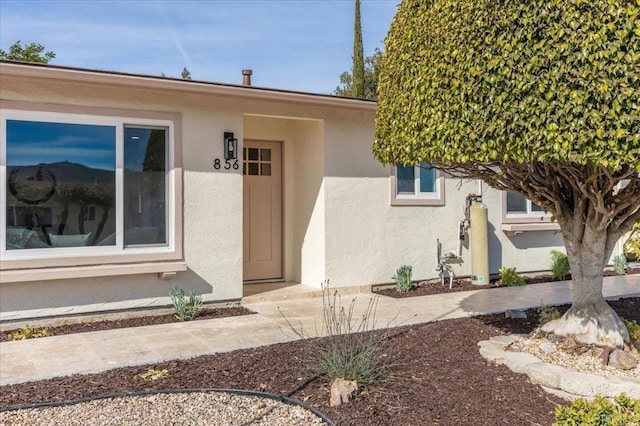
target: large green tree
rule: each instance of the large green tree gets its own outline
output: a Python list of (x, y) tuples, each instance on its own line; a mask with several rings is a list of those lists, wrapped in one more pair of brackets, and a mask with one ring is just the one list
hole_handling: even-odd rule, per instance
[[(364, 61), (365, 66), (364, 71), (364, 94), (359, 98), (371, 100), (376, 100), (379, 71), (380, 71), (380, 59), (382, 56), (382, 51), (376, 48), (373, 55), (366, 57)], [(345, 70), (340, 76), (340, 80), (341, 86), (336, 87), (333, 93), (335, 95), (349, 97), (355, 97), (353, 87), (353, 74)]]
[(352, 96), (358, 98), (364, 98), (365, 92), (365, 75), (364, 54), (362, 36), (360, 5), (360, 0), (355, 0), (354, 36), (352, 64), (352, 73), (353, 79)]
[(640, 216), (640, 3), (636, 0), (403, 0), (388, 32), (379, 81), (374, 152), (380, 162), (394, 164), (416, 164), (426, 161), (456, 176), (482, 179), (494, 188), (519, 192), (553, 214), (560, 226), (571, 267), (573, 303), (568, 313), (545, 328), (559, 335), (573, 335), (578, 342), (620, 348), (629, 338), (627, 330), (602, 296), (603, 271), (615, 245)]
[(8, 52), (0, 49), (0, 59), (4, 59), (16, 61), (43, 63), (49, 63), (56, 56), (54, 52), (50, 51), (45, 51), (45, 47), (36, 43), (31, 43), (22, 47), (21, 41), (17, 41), (10, 47)]

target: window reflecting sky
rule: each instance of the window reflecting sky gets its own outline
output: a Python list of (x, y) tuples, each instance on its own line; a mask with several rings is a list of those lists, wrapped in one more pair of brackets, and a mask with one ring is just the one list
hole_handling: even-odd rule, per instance
[(18, 166), (35, 165), (41, 163), (53, 163), (66, 161), (83, 165), (92, 168), (115, 171), (115, 126), (52, 123), (12, 120), (7, 120), (7, 166)]

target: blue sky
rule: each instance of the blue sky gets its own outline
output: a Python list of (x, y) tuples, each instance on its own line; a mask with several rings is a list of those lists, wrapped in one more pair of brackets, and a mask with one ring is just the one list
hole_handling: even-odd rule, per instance
[[(112, 0), (108, 1), (56, 0), (0, 0), (0, 47), (6, 50), (16, 41), (40, 43), (57, 55), (52, 64), (135, 73), (179, 77), (185, 65), (195, 80), (240, 84), (242, 80), (241, 68), (253, 68), (253, 86), (319, 93), (331, 93), (339, 83), (339, 74), (350, 69), (352, 52), (354, 0)], [(383, 42), (400, 0), (361, 0), (364, 53), (370, 56), (376, 47), (383, 48)]]

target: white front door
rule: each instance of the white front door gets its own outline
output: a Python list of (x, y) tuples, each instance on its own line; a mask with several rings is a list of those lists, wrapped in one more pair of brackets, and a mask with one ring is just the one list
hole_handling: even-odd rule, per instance
[(253, 141), (244, 140), (243, 179), (243, 249), (244, 253), (243, 272), (243, 280), (258, 280), (279, 279), (283, 278), (282, 269), (282, 189), (281, 152), (282, 146), (280, 142)]

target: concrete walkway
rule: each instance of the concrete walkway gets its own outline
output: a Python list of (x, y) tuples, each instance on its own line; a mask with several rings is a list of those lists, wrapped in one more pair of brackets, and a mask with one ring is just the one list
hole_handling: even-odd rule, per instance
[[(258, 313), (253, 315), (74, 334), (0, 343), (0, 386), (79, 373), (93, 373), (126, 366), (150, 364), (172, 359), (185, 358), (288, 341), (296, 339), (286, 320), (313, 337), (322, 326), (322, 297), (306, 297), (304, 292), (286, 300), (286, 292), (282, 300), (275, 301), (264, 295), (247, 297), (242, 305)], [(399, 299), (377, 296), (376, 327), (414, 324), (504, 311), (508, 309), (519, 309), (568, 303), (570, 299), (570, 282), (557, 282), (518, 287), (492, 289)], [(640, 275), (604, 278), (604, 297), (640, 296)], [(341, 304), (347, 308), (355, 297), (355, 315), (362, 315), (373, 296), (368, 294), (343, 294)]]

